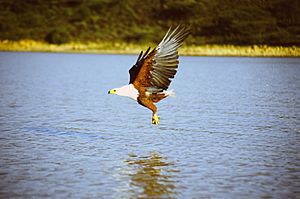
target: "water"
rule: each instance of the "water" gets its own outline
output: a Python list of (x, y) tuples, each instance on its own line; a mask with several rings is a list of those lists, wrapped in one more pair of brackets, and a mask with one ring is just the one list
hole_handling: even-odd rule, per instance
[(44, 53), (9, 53), (1, 52), (0, 57), (0, 131), (0, 198), (7, 198), (210, 198), (300, 198), (300, 58), (294, 58), (181, 57), (179, 71), (171, 86), (177, 94), (177, 98), (170, 98), (158, 103), (159, 114), (161, 118), (159, 126), (151, 125), (151, 112), (129, 99), (106, 94), (109, 89), (125, 85), (128, 81), (128, 68), (136, 61), (136, 56), (122, 55), (52, 54)]

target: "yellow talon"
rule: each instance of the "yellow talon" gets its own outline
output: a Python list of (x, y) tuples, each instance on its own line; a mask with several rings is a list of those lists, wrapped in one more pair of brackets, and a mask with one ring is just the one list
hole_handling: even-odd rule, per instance
[(158, 125), (159, 123), (159, 115), (158, 117), (155, 113), (155, 115), (153, 115), (152, 120), (152, 124)]

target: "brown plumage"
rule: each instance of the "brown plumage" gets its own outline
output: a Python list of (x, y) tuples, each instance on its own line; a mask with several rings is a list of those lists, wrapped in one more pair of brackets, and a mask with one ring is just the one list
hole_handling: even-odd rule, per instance
[(142, 105), (148, 108), (153, 111), (153, 117), (156, 113), (157, 109), (153, 103), (156, 103), (168, 96), (162, 91), (169, 89), (168, 88), (177, 71), (179, 61), (178, 60), (178, 49), (182, 44), (184, 40), (188, 35), (188, 30), (184, 28), (180, 28), (179, 26), (171, 32), (171, 27), (163, 39), (157, 47), (148, 54), (150, 49), (147, 50), (142, 59), (137, 61), (141, 68), (140, 69), (138, 74), (133, 82), (134, 87), (139, 91), (138, 102)]
[[(148, 108), (152, 111), (152, 123), (157, 124), (159, 119), (156, 114), (157, 108), (154, 104), (167, 97), (173, 94), (172, 92), (166, 90), (168, 89), (172, 79), (175, 77), (179, 63), (178, 58), (178, 49), (189, 34), (189, 29), (182, 27), (178, 26), (173, 30), (170, 28), (162, 40), (155, 49), (154, 48), (151, 52), (149, 47), (145, 53), (142, 51), (138, 57), (136, 64), (129, 70), (130, 78), (129, 85), (133, 85), (133, 86), (137, 91), (137, 95), (135, 96), (134, 91), (129, 89), (130, 90), (129, 94), (122, 92), (127, 89), (128, 91), (128, 86), (126, 87), (119, 88), (120, 92), (122, 90), (119, 95), (126, 96), (136, 99), (138, 103)], [(114, 89), (109, 92), (118, 94), (118, 89)]]

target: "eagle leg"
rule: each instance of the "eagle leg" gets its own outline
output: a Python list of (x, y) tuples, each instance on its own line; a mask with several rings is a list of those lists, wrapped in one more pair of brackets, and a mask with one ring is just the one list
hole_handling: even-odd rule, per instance
[(157, 109), (158, 108), (154, 105), (153, 101), (152, 101), (148, 98), (146, 98), (138, 97), (138, 100), (137, 100), (139, 104), (151, 110), (152, 112), (152, 124), (158, 125), (159, 123), (159, 116), (156, 115)]

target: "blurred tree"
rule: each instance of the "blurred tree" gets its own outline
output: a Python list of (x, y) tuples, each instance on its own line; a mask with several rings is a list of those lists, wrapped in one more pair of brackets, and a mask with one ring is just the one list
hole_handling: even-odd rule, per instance
[(56, 28), (48, 33), (45, 38), (45, 41), (49, 42), (47, 43), (56, 44), (61, 44), (66, 43), (70, 41), (70, 36), (66, 29), (62, 27), (58, 27), (60, 28)]
[(192, 33), (187, 42), (191, 44), (237, 44), (241, 45), (256, 44), (283, 45), (300, 45), (300, 0), (181, 0), (111, 0), (53, 0), (49, 1), (43, 0), (28, 0), (24, 1), (14, 0), (0, 0), (0, 39), (20, 39), (25, 38), (43, 40), (50, 42), (84, 41), (101, 40), (120, 40), (131, 42), (159, 41), (169, 26), (178, 24), (191, 25)]

